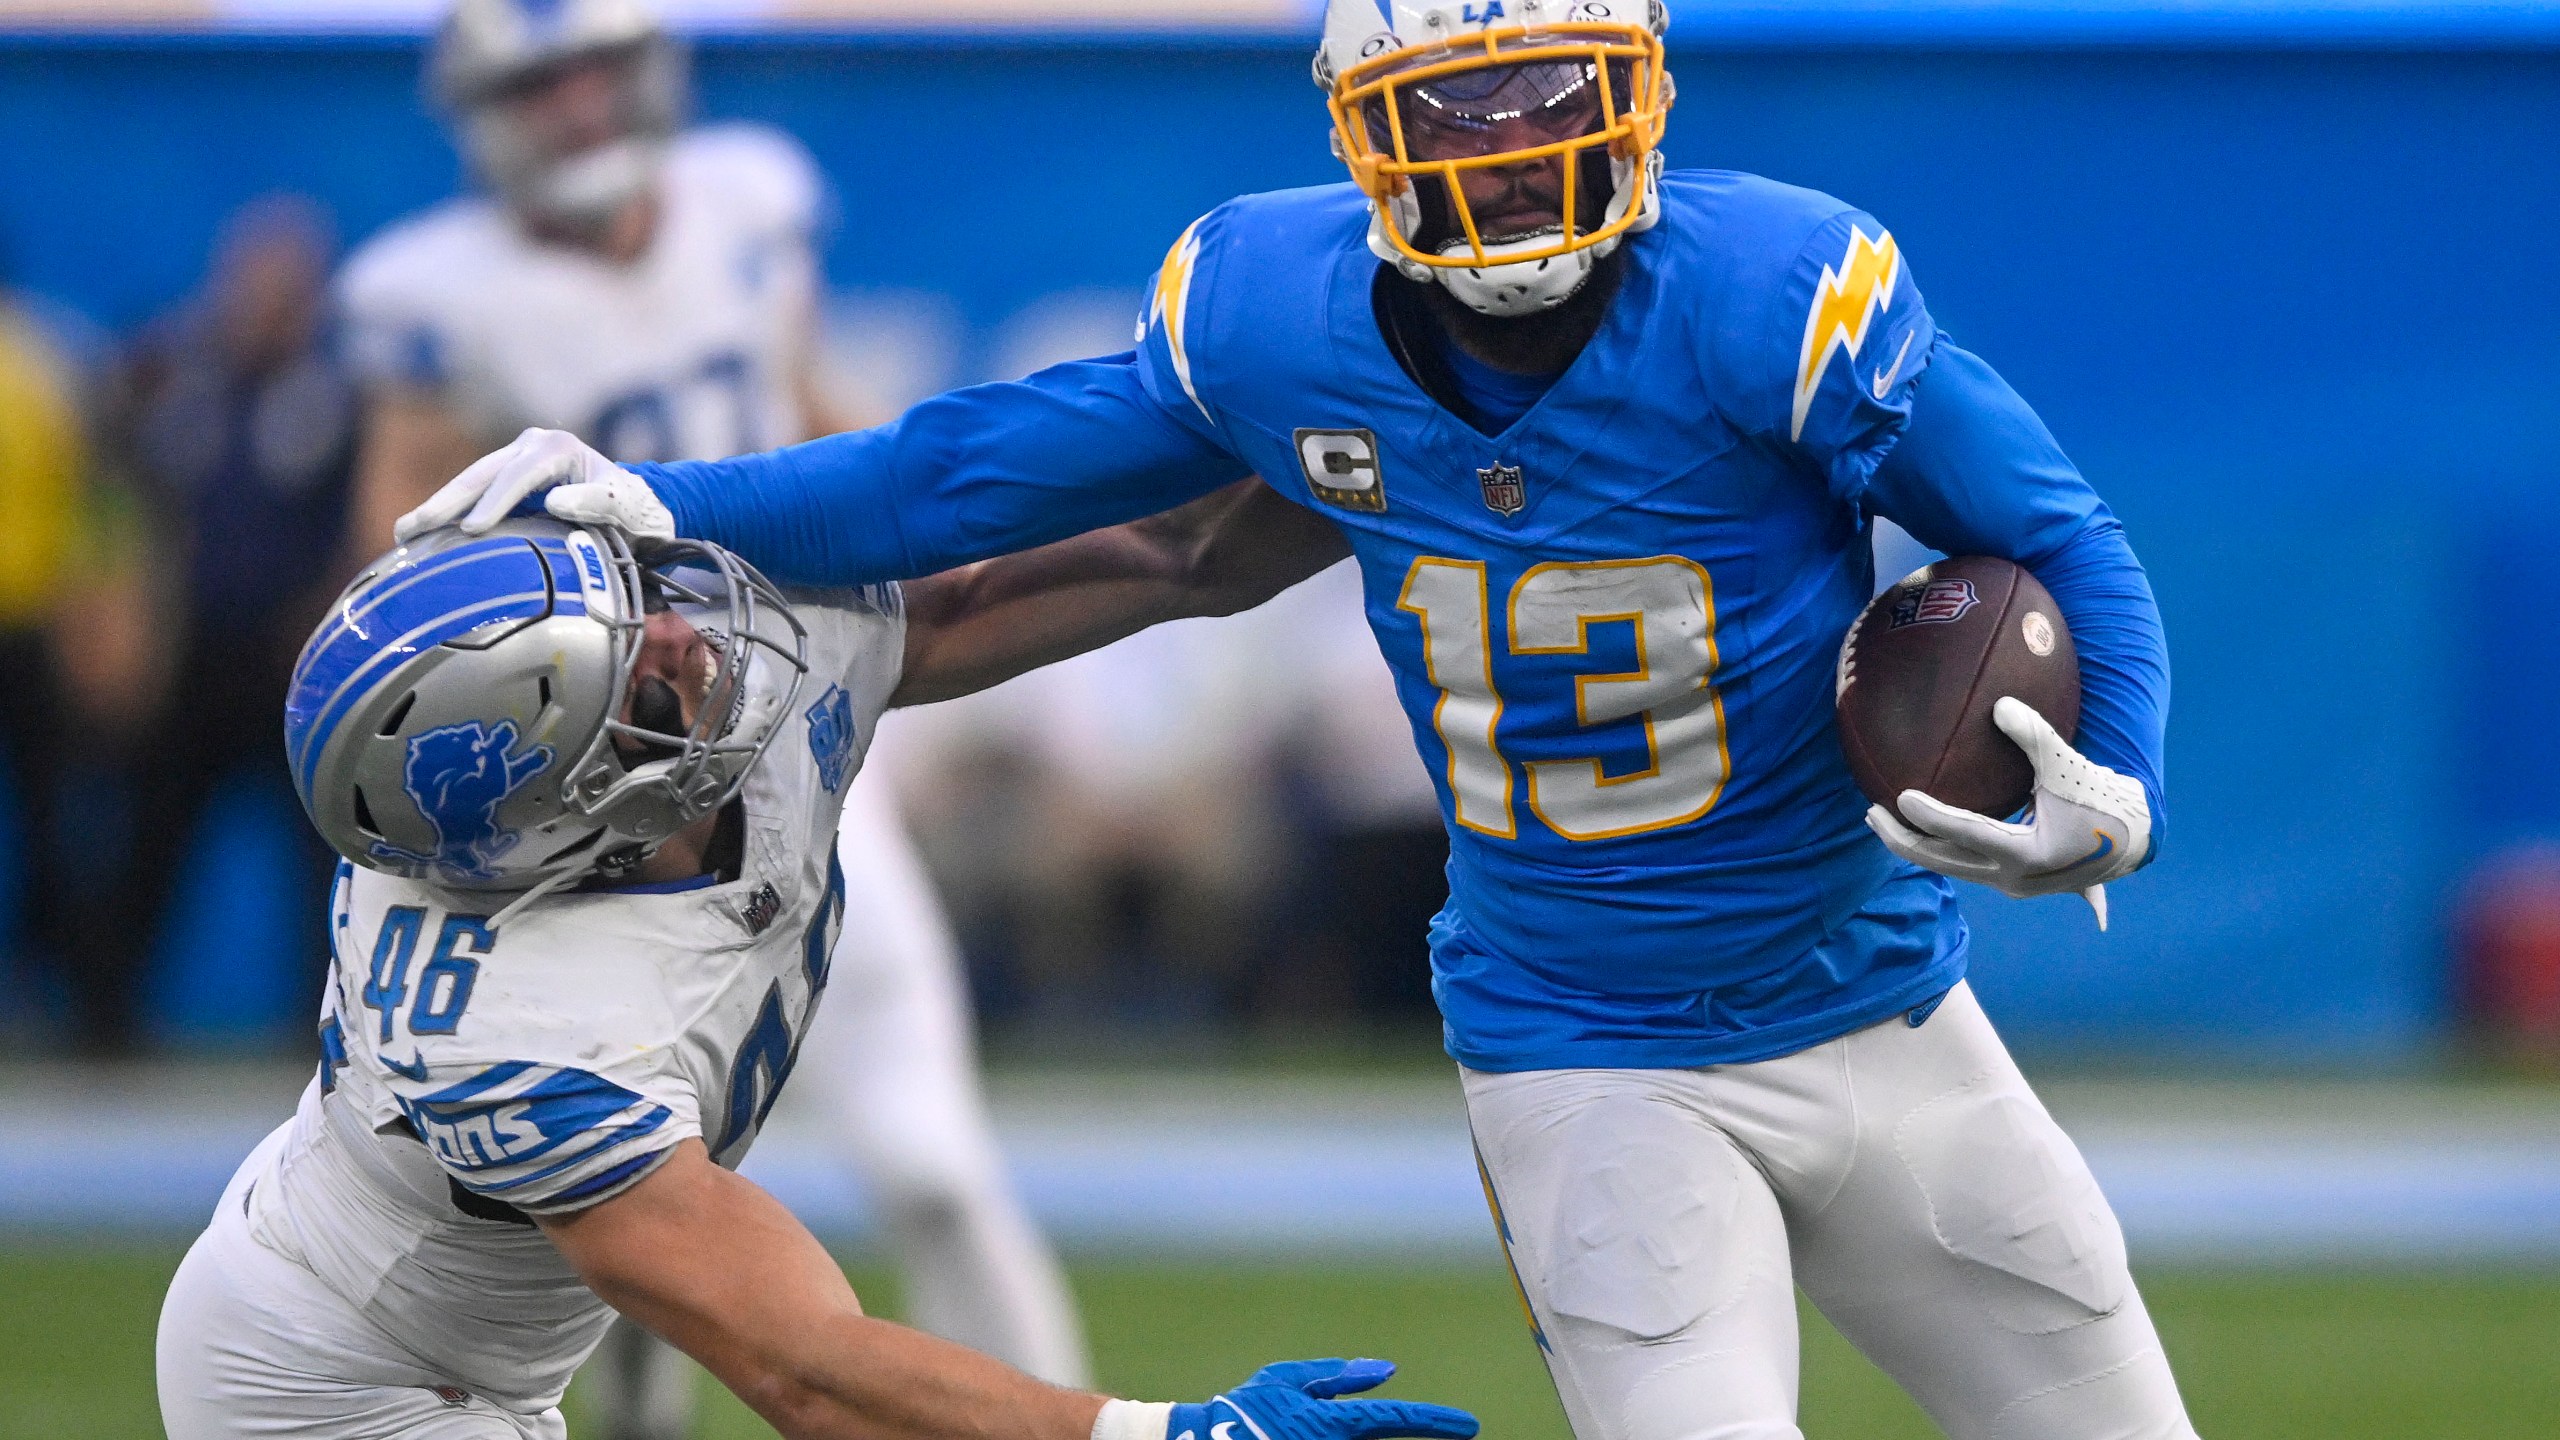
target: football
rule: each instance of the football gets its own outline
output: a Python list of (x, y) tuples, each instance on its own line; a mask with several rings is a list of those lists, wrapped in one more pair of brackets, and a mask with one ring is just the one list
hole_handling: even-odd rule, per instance
[(2071, 637), (2049, 592), (2027, 571), (2006, 560), (1972, 555), (1944, 560), (1915, 571), (1874, 598), (1849, 631), (1840, 651), (1835, 690), (1839, 734), (1853, 777), (1866, 796), (1890, 809), (1903, 790), (1917, 789), (1946, 804), (1999, 818), (2016, 814), (2032, 798), (2033, 774), (2027, 755), (1992, 722), (1993, 705), (2007, 695), (2034, 707), (2065, 739), (2075, 738), (2080, 706), (2079, 670)]

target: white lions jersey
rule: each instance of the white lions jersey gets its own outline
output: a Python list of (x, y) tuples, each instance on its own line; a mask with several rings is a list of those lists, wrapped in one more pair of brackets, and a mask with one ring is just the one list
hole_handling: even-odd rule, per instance
[(797, 143), (769, 128), (731, 124), (689, 130), (671, 145), (661, 176), (659, 224), (648, 249), (629, 266), (528, 237), (500, 203), (483, 195), (449, 200), (370, 239), (350, 260), (338, 285), (351, 363), (362, 378), (434, 395), (493, 449), (530, 425), (572, 431), (618, 462), (712, 459), (798, 442), (807, 432), (793, 380), (809, 346), (816, 278), (811, 242), (822, 193), (817, 171)]
[(782, 1088), (824, 985), (845, 904), (834, 839), (844, 798), (902, 668), (905, 621), (895, 586), (797, 597), (811, 664), (795, 708), (742, 789), (744, 855), (738, 877), (547, 895), (495, 927), (490, 918), (511, 896), (450, 890), (343, 866), (333, 894), (333, 971), (322, 1014), (322, 1070), (244, 1204), (257, 1239), (320, 1277), (421, 1373), (531, 1415), (553, 1406), (612, 1318), (526, 1215), (592, 1206), (639, 1182), (680, 1142), (698, 1137), (720, 1165), (736, 1167)]

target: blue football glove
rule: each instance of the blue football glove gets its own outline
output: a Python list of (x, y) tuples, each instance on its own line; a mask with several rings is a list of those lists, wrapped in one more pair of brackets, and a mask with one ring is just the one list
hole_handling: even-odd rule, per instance
[(1335, 1398), (1374, 1389), (1394, 1374), (1393, 1363), (1374, 1359), (1325, 1359), (1276, 1363), (1263, 1368), (1244, 1383), (1204, 1404), (1172, 1405), (1163, 1440), (1381, 1440), (1385, 1437), (1423, 1437), (1427, 1440), (1470, 1440), (1480, 1429), (1476, 1418), (1463, 1410), (1402, 1400), (1340, 1400)]

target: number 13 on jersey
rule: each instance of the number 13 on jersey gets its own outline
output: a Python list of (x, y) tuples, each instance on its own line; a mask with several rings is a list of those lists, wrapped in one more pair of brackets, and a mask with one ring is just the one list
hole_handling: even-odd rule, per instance
[[(1608, 775), (1599, 756), (1526, 762), (1528, 804), (1542, 822), (1569, 841), (1601, 840), (1667, 828), (1698, 819), (1713, 807), (1730, 773), (1723, 707), (1711, 680), (1718, 665), (1712, 585), (1704, 568), (1682, 557), (1543, 563), (1528, 569), (1511, 588), (1506, 614), (1510, 653), (1521, 656), (1588, 654), (1593, 624), (1631, 624), (1637, 659), (1633, 672), (1575, 675), (1575, 716), (1584, 728), (1639, 716), (1649, 763), (1633, 774)], [(1490, 601), (1485, 563), (1424, 556), (1411, 563), (1397, 608), (1419, 617), (1428, 679), (1440, 693), (1432, 722), (1449, 755), (1447, 775), (1457, 823), (1497, 838), (1517, 838), (1511, 765), (1501, 751), (1504, 700), (1494, 681)]]

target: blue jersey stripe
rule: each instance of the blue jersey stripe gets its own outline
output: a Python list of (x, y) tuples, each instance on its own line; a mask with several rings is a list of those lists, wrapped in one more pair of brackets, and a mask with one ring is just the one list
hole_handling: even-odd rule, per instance
[(721, 883), (719, 876), (713, 873), (704, 874), (665, 881), (616, 886), (580, 887), (578, 893), (593, 895), (658, 895), (682, 893), (705, 888)]
[(663, 1149), (632, 1157), (549, 1198), (549, 1204), (579, 1201), (611, 1189), (663, 1158), (668, 1152)]
[(531, 1062), (511, 1061), (492, 1066), (469, 1079), (417, 1099), (416, 1103), (431, 1107), (457, 1106), (476, 1099), (535, 1068)]
[(590, 1131), (572, 1138), (591, 1140), (576, 1153), (525, 1174), (494, 1178), (478, 1176), (468, 1183), (476, 1190), (496, 1196), (519, 1190), (595, 1162), (599, 1157), (621, 1149), (628, 1143), (655, 1134), (673, 1117), (664, 1107), (653, 1107), (631, 1123), (606, 1129)]
[(545, 1185), (566, 1178), (581, 1185), (580, 1172), (617, 1165), (616, 1155), (664, 1129), (674, 1117), (672, 1110), (610, 1080), (583, 1070), (513, 1061), (496, 1064), (469, 1078), (416, 1098), (402, 1096), (399, 1103), (422, 1139), (457, 1183), (494, 1198), (528, 1194), (540, 1202)]

